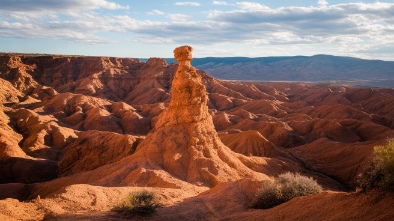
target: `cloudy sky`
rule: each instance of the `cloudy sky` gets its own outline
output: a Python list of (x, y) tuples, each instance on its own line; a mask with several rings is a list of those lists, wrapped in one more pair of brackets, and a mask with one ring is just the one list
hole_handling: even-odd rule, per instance
[(57, 54), (109, 56), (143, 58), (154, 57), (172, 57), (172, 51), (175, 47), (187, 44), (194, 48), (194, 57), (204, 57), (213, 56), (220, 57), (237, 56), (258, 57), (326, 54), (357, 57), (371, 59), (394, 60), (394, 0), (347, 0), (343, 1), (333, 0), (275, 0), (245, 1), (229, 0), (217, 1), (207, 0), (201, 1), (123, 0), (0, 0), (0, 52), (43, 53)]

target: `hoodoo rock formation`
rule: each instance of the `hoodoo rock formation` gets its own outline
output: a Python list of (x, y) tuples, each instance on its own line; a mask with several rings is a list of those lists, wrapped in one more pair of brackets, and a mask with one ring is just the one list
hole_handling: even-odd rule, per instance
[(263, 178), (267, 176), (254, 172), (242, 164), (240, 160), (233, 156), (231, 152), (220, 140), (215, 129), (211, 116), (208, 111), (206, 90), (201, 81), (201, 76), (198, 75), (195, 68), (191, 66), (190, 62), (192, 58), (192, 48), (189, 46), (182, 46), (174, 50), (174, 57), (179, 63), (177, 71), (172, 83), (171, 94), (171, 101), (168, 107), (161, 113), (155, 127), (155, 131), (148, 135), (144, 141), (136, 149), (145, 154), (144, 158), (151, 159), (149, 163), (157, 165), (177, 178), (195, 184), (199, 184), (213, 186), (220, 182), (239, 179), (241, 177), (248, 177)]
[(211, 117), (208, 112), (207, 100), (208, 100), (205, 87), (201, 81), (201, 76), (198, 75), (195, 68), (191, 66), (190, 62), (192, 59), (192, 48), (189, 46), (175, 48), (174, 53), (175, 60), (177, 60), (179, 64), (176, 74), (172, 82), (171, 95), (171, 102), (161, 115), (159, 120), (156, 125), (156, 131), (163, 127), (169, 127), (184, 124), (188, 124), (192, 125), (191, 131), (199, 132), (197, 125), (204, 125), (207, 131), (214, 131), (214, 126)]

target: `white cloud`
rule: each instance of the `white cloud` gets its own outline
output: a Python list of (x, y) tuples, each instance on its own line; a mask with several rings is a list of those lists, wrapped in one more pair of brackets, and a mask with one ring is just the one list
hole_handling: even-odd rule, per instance
[(172, 44), (177, 43), (172, 40), (174, 39), (169, 38), (153, 37), (145, 37), (143, 38), (138, 38), (136, 41), (136, 42), (148, 44)]
[(153, 15), (164, 15), (165, 13), (159, 10), (153, 10), (149, 12), (146, 14)]
[[(240, 39), (249, 44), (264, 45), (284, 45), (288, 44), (297, 45), (330, 45), (334, 48), (337, 48), (337, 53), (356, 53), (366, 46), (371, 47), (378, 44), (394, 45), (394, 24), (393, 26), (394, 3), (382, 3), (378, 2), (369, 4), (361, 3), (354, 3), (333, 5), (326, 7), (325, 1), (320, 1), (320, 7), (285, 7), (274, 9), (269, 8), (256, 3), (248, 2), (236, 3), (242, 10), (224, 11), (211, 11), (208, 17), (213, 21), (219, 21), (224, 23), (227, 30), (236, 30), (231, 33), (234, 39)], [(260, 10), (252, 10), (257, 8)]]
[(33, 1), (19, 0), (0, 0), (0, 11), (15, 11), (13, 12), (21, 11), (26, 12), (31, 11), (29, 12), (40, 11), (53, 11), (60, 12), (78, 10), (106, 9), (112, 10), (119, 9), (129, 9), (129, 6), (123, 6), (114, 2), (109, 1), (105, 0), (58, 0), (55, 1), (51, 0), (37, 0)]
[(266, 6), (259, 3), (251, 2), (236, 2), (236, 6), (237, 4), (241, 9), (254, 11), (259, 10), (265, 10), (270, 9), (270, 8)]
[(93, 44), (99, 44), (110, 43), (113, 41), (106, 39), (102, 38), (94, 35), (94, 32), (89, 31), (98, 28), (98, 26), (96, 26), (91, 23), (84, 22), (72, 23), (53, 23), (49, 24), (27, 23), (29, 24), (14, 23), (0, 22), (0, 37), (24, 38), (37, 39), (62, 39), (68, 42), (82, 43)]
[(211, 4), (216, 5), (230, 5), (225, 1), (213, 1), (213, 3)]
[[(393, 48), (394, 42), (394, 3), (353, 3), (332, 5), (325, 7), (320, 7), (326, 1), (320, 1), (321, 5), (314, 7), (291, 7), (271, 8), (255, 2), (237, 2), (235, 10), (217, 10), (207, 13), (205, 18), (199, 19), (193, 19), (185, 14), (167, 14), (158, 10), (153, 10), (147, 13), (154, 15), (165, 15), (161, 21), (140, 20), (129, 15), (98, 14), (93, 8), (112, 8), (108, 6), (97, 4), (93, 6), (74, 5), (75, 11), (58, 12), (54, 11), (44, 12), (31, 10), (23, 11), (7, 10), (0, 6), (0, 37), (19, 38), (62, 39), (68, 42), (73, 42), (93, 44), (105, 44), (110, 43), (114, 40), (103, 38), (109, 33), (126, 33), (143, 43), (168, 44), (172, 43), (183, 44), (219, 45), (251, 45), (255, 48), (279, 48), (283, 49), (300, 48), (300, 52), (304, 48), (316, 48), (316, 53), (330, 46), (330, 50), (341, 54), (356, 55), (361, 52), (366, 57), (368, 49), (375, 50), (373, 56), (380, 52), (388, 54), (384, 47)], [(0, 3), (3, 6), (11, 0), (5, 0)], [(88, 0), (95, 3), (108, 1)], [(41, 4), (44, 0), (37, 0)], [(63, 4), (66, 0), (60, 0)], [(53, 6), (47, 8), (59, 8)]]
[(167, 17), (174, 21), (190, 21), (191, 19), (191, 17), (187, 15), (181, 14), (169, 14)]
[(24, 25), (22, 23), (18, 22), (14, 22), (0, 21), (0, 28), (3, 29), (19, 29), (24, 27)]
[(175, 5), (180, 6), (200, 6), (201, 4), (197, 2), (175, 2)]
[(322, 7), (326, 7), (328, 4), (329, 3), (325, 0), (318, 0), (318, 5)]

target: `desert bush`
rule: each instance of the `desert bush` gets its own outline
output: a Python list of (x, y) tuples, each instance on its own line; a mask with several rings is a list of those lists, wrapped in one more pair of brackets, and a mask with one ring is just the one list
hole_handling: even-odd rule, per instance
[(154, 194), (151, 192), (147, 191), (143, 190), (145, 191), (135, 192), (131, 193), (124, 201), (121, 205), (115, 206), (112, 210), (121, 214), (129, 218), (137, 216), (148, 216), (153, 214), (157, 209), (160, 205), (157, 201)]
[(371, 163), (367, 166), (363, 170), (358, 176), (358, 182), (360, 186), (361, 190), (365, 191), (377, 188), (378, 189), (386, 191), (394, 191), (394, 138), (389, 138), (386, 145), (380, 146), (376, 146), (375, 145)]
[(288, 201), (295, 197), (318, 193), (322, 190), (321, 186), (312, 178), (303, 176), (297, 173), (292, 173), (288, 172), (280, 175), (273, 180), (275, 181), (263, 181), (262, 186), (256, 194), (256, 197), (252, 205), (253, 208), (266, 209), (270, 208)]
[(252, 207), (258, 209), (267, 209), (275, 206), (280, 204), (284, 202), (282, 198), (280, 198), (278, 189), (274, 181), (263, 181), (262, 186), (257, 192), (256, 195), (255, 199), (252, 203)]

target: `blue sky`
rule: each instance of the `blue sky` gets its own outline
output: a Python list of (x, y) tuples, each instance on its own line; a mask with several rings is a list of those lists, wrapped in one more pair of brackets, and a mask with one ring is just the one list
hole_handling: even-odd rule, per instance
[(42, 53), (57, 54), (109, 56), (141, 58), (158, 57), (172, 57), (173, 48), (182, 45), (190, 45), (194, 48), (193, 57), (204, 57), (213, 56), (218, 57), (241, 56), (254, 57), (328, 54), (342, 56), (350, 56), (369, 59), (394, 60), (394, 1), (358, 0), (339, 1), (329, 0), (309, 0), (241, 1), (233, 0), (217, 1), (207, 0), (201, 1), (121, 0), (0, 0), (0, 52)]

